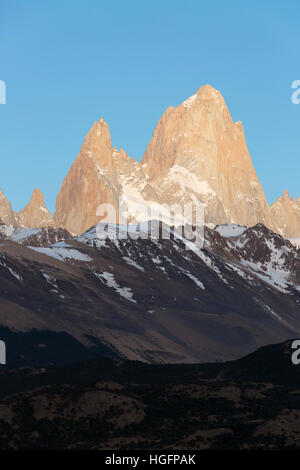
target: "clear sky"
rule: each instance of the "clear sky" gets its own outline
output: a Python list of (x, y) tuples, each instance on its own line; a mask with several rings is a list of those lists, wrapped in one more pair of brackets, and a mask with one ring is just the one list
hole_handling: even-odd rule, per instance
[(177, 105), (190, 96), (203, 85), (208, 83), (220, 90), (224, 97), (234, 120), (242, 120), (248, 145), (257, 172), (270, 203), (287, 188), (293, 197), (300, 196), (299, 184), (300, 164), (299, 140), (300, 106), (291, 104), (292, 82), (300, 78), (299, 56), (300, 32), (299, 24), (300, 0), (247, 1), (155, 0), (58, 0), (10, 0), (0, 2), (0, 79), (7, 83), (7, 105), (0, 105), (0, 148), (1, 162), (0, 185), (16, 211), (20, 210), (29, 200), (33, 188), (38, 186), (44, 193), (47, 205), (53, 212), (55, 205), (55, 199), (65, 175), (80, 149), (84, 137), (94, 122), (102, 117), (109, 123), (113, 145), (124, 148), (130, 156), (141, 159), (158, 120), (168, 106)]

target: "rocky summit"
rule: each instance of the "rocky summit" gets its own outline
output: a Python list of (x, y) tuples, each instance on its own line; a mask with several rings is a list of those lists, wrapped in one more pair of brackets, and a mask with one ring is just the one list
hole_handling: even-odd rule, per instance
[(294, 198), (290, 198), (288, 191), (285, 191), (283, 196), (278, 198), (272, 205), (271, 208), (272, 220), (279, 233), (290, 238), (295, 238), (299, 237), (300, 211), (300, 196), (295, 200)]
[[(269, 207), (261, 184), (257, 176), (248, 151), (242, 123), (233, 121), (221, 93), (209, 85), (205, 85), (189, 98), (176, 107), (169, 107), (159, 121), (141, 163), (131, 159), (124, 150), (112, 146), (109, 126), (102, 118), (92, 126), (84, 141), (81, 149), (63, 182), (57, 198), (54, 220), (45, 205), (42, 193), (35, 188), (29, 204), (19, 213), (14, 213), (8, 200), (0, 192), (0, 219), (4, 223), (32, 228), (49, 227), (63, 228), (75, 235), (79, 235), (95, 225), (107, 214), (107, 221), (115, 222), (125, 215), (127, 221), (142, 221), (155, 218), (169, 223), (164, 206), (172, 207), (171, 212), (174, 218), (186, 203), (201, 204), (204, 209), (205, 223), (209, 225), (236, 224), (249, 227), (259, 223), (288, 238), (300, 238), (300, 198), (290, 199), (287, 191)], [(99, 209), (99, 205), (108, 204), (115, 210), (113, 215)], [(149, 217), (151, 210), (156, 216)]]
[(25, 227), (35, 228), (44, 227), (48, 227), (53, 225), (53, 220), (52, 216), (50, 212), (45, 205), (44, 198), (42, 192), (38, 189), (34, 189), (30, 202), (26, 206), (25, 208), (16, 214), (18, 225)]
[(175, 206), (187, 203), (202, 203), (205, 209), (205, 223), (216, 224), (233, 223), (248, 226), (261, 222), (271, 229), (287, 237), (297, 237), (300, 233), (299, 200), (285, 203), (279, 200), (270, 208), (252, 163), (247, 147), (242, 122), (233, 122), (223, 97), (220, 92), (207, 85), (202, 87), (192, 96), (175, 108), (170, 106), (159, 121), (141, 163), (137, 162), (128, 157), (124, 150), (119, 151), (112, 147), (108, 124), (102, 119), (95, 123), (85, 140), (79, 154), (64, 181), (56, 202), (55, 223), (57, 227), (63, 227), (73, 233), (78, 235), (97, 223), (101, 219), (97, 214), (98, 205), (108, 203), (115, 207), (117, 215), (120, 204), (125, 204), (128, 218), (135, 218), (140, 207), (151, 208), (161, 213), (160, 218), (165, 221), (163, 205)]
[(13, 225), (17, 224), (15, 215), (13, 211), (10, 203), (3, 193), (0, 188), (0, 220), (4, 223), (8, 225)]
[(235, 223), (248, 226), (261, 222), (272, 228), (272, 221), (269, 207), (249, 155), (241, 122), (234, 123), (226, 106), (224, 99), (218, 91), (209, 86), (203, 86), (194, 95), (176, 108), (169, 108), (163, 115), (156, 128), (143, 160), (144, 170), (149, 176), (149, 180), (157, 190), (162, 200), (171, 203), (183, 203), (189, 201), (199, 201), (205, 205), (205, 222), (216, 224), (227, 223)]
[[(131, 159), (124, 150), (113, 147), (108, 124), (102, 118), (92, 126), (58, 194), (54, 219), (46, 206), (42, 192), (36, 188), (28, 205), (18, 213), (14, 212), (7, 198), (0, 191), (0, 337), (10, 345), (10, 367), (27, 365), (38, 366), (106, 355), (153, 363), (182, 363), (222, 361), (236, 359), (264, 345), (300, 336), (299, 309), (300, 305), (299, 198), (295, 200), (286, 192), (270, 208), (252, 164), (241, 123), (233, 123), (221, 93), (209, 86), (204, 86), (179, 106), (168, 108), (160, 120), (141, 162)], [(167, 218), (165, 208), (172, 205), (175, 211), (187, 203), (201, 203), (205, 210), (202, 237), (190, 240), (197, 227), (184, 225), (182, 234)], [(104, 221), (99, 209), (100, 204), (109, 204), (120, 219), (125, 214), (129, 225)]]

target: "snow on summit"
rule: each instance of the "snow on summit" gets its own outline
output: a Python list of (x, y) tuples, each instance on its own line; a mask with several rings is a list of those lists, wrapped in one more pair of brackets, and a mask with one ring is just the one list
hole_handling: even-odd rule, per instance
[(225, 225), (220, 225), (215, 228), (215, 229), (221, 236), (226, 237), (236, 237), (241, 235), (245, 232), (246, 228), (247, 227), (243, 227), (236, 224), (227, 224)]

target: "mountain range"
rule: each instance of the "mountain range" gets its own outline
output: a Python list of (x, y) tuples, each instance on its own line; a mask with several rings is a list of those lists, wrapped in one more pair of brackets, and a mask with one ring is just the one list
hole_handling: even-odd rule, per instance
[[(300, 336), (300, 256), (299, 245), (300, 199), (291, 199), (286, 191), (270, 208), (254, 169), (247, 148), (242, 124), (233, 122), (221, 93), (205, 85), (177, 108), (168, 108), (157, 125), (142, 161), (137, 163), (122, 150), (112, 147), (108, 124), (102, 119), (93, 125), (57, 196), (56, 211), (53, 218), (45, 204), (43, 194), (38, 189), (34, 189), (30, 202), (17, 214), (0, 191), (0, 338), (9, 345), (9, 367), (61, 364), (105, 355), (152, 363), (176, 363), (215, 362), (237, 359), (261, 346)], [(205, 214), (202, 238), (190, 239), (197, 227), (185, 224), (183, 231), (166, 219), (164, 210), (167, 204), (176, 210), (188, 203), (203, 205)], [(130, 225), (102, 222), (97, 210), (100, 204), (110, 204), (118, 215), (125, 212)], [(151, 219), (142, 209), (154, 209), (158, 216)]]
[(236, 225), (220, 225), (213, 229), (206, 226), (204, 246), (181, 237), (172, 230), (169, 239), (153, 235), (152, 224), (158, 224), (161, 232), (169, 228), (162, 222), (152, 222), (131, 227), (130, 236), (124, 237), (123, 227), (111, 224), (99, 224), (75, 238), (64, 229), (47, 228), (29, 229), (0, 225), (0, 337), (9, 346), (9, 367), (42, 366), (107, 355), (152, 363), (186, 363), (222, 361), (236, 359), (264, 345), (300, 336), (300, 250), (290, 242), (261, 224), (249, 228)]
[(273, 231), (287, 238), (300, 238), (300, 198), (290, 198), (287, 191), (270, 206), (267, 201), (249, 155), (241, 122), (233, 122), (221, 93), (207, 84), (177, 107), (169, 107), (158, 122), (141, 163), (131, 159), (123, 149), (119, 150), (112, 146), (109, 125), (102, 119), (95, 123), (86, 137), (79, 153), (64, 180), (56, 201), (56, 211), (53, 217), (45, 205), (42, 193), (35, 188), (29, 203), (22, 211), (15, 213), (5, 196), (0, 190), (0, 220), (8, 225), (32, 228), (47, 227), (64, 228), (74, 235), (79, 235), (97, 224), (101, 218), (97, 214), (97, 209), (100, 204), (112, 204), (118, 213), (120, 201), (126, 205), (129, 219), (136, 219), (137, 209), (142, 206), (159, 210), (164, 204), (181, 206), (186, 203), (202, 203), (205, 209), (205, 221), (207, 225), (236, 224), (248, 227), (261, 223)]

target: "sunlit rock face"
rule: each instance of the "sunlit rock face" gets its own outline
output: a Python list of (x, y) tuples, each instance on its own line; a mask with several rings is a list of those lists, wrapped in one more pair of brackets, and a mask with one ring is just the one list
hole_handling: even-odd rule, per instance
[[(78, 155), (64, 181), (56, 201), (55, 226), (65, 228), (74, 234), (80, 234), (98, 222), (102, 216), (97, 211), (100, 204), (111, 204), (114, 208), (117, 221), (119, 218), (120, 203), (126, 207), (125, 214), (128, 220), (145, 220), (150, 210), (161, 214), (160, 220), (165, 220), (163, 205), (183, 207), (186, 203), (203, 204), (205, 223), (214, 225), (228, 223), (251, 227), (257, 223), (261, 223), (285, 236), (299, 236), (299, 200), (289, 202), (287, 214), (283, 214), (282, 204), (275, 204), (270, 208), (252, 163), (247, 147), (244, 132), (241, 122), (233, 122), (224, 100), (220, 92), (207, 85), (202, 87), (192, 96), (178, 106), (168, 108), (157, 125), (142, 161), (137, 162), (129, 157), (122, 148), (119, 152), (112, 144), (108, 124), (102, 119), (94, 124), (87, 136)], [(146, 214), (140, 211), (141, 206), (146, 209)]]
[(49, 227), (53, 225), (53, 220), (52, 216), (50, 212), (47, 208), (45, 204), (44, 199), (42, 192), (38, 189), (34, 189), (30, 202), (25, 206), (25, 208), (16, 214), (17, 223), (20, 226), (32, 228)]
[(101, 218), (97, 209), (101, 204), (109, 204), (114, 207), (116, 216), (119, 221), (119, 204), (123, 201), (129, 211), (128, 217), (130, 221), (130, 211), (134, 214), (134, 208), (146, 204), (159, 203), (157, 196), (153, 188), (148, 184), (140, 163), (136, 162), (129, 157), (123, 149), (119, 151), (112, 147), (109, 125), (101, 118), (100, 121), (95, 123), (87, 136), (77, 157), (63, 183), (56, 202), (55, 226), (67, 228), (71, 233), (79, 234), (96, 224)]
[(201, 88), (191, 97), (177, 107), (168, 108), (160, 120), (156, 128), (143, 160), (143, 169), (163, 200), (172, 202), (193, 201), (199, 201), (205, 204), (205, 218), (207, 222), (216, 224), (221, 223), (236, 223), (243, 225), (250, 226), (260, 221), (271, 227), (272, 223), (269, 207), (261, 185), (254, 169), (247, 147), (241, 122), (234, 123), (227, 108), (221, 93), (208, 85)]
[(15, 225), (16, 223), (16, 219), (10, 203), (3, 193), (0, 188), (0, 219), (4, 224), (9, 225)]
[(278, 198), (272, 205), (271, 208), (272, 219), (276, 229), (278, 232), (287, 237), (292, 238), (300, 237), (300, 200), (299, 196), (295, 201), (294, 198), (290, 198), (288, 191), (285, 191), (283, 196)]

